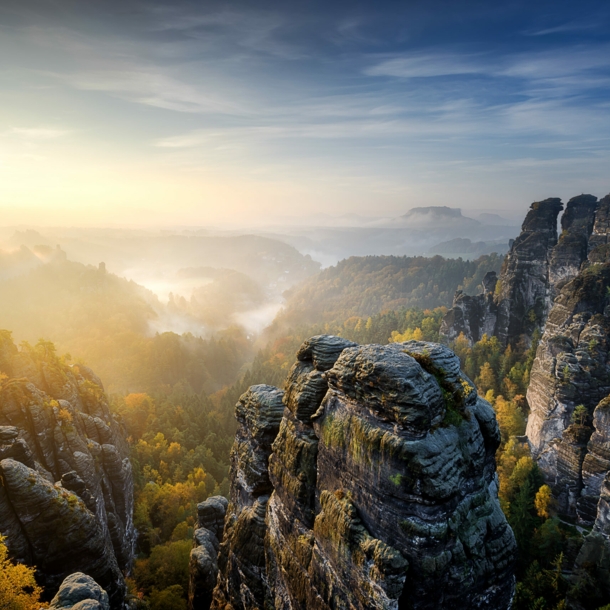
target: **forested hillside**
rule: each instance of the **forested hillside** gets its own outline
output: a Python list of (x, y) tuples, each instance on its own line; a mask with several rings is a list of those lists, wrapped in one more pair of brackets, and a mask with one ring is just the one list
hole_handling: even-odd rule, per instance
[(351, 257), (323, 271), (286, 293), (287, 301), (284, 310), (275, 321), (274, 327), (279, 328), (328, 322), (342, 322), (351, 316), (368, 316), (384, 311), (410, 307), (431, 308), (451, 305), (454, 293), (458, 289), (475, 292), (486, 273), (491, 270), (499, 271), (502, 260), (497, 253), (480, 257), (473, 262), (460, 259), (445, 259), (437, 255), (431, 258), (384, 256)]
[(195, 333), (206, 336), (206, 328), (193, 317), (183, 312), (178, 316), (160, 302), (153, 293), (133, 282), (109, 273), (102, 267), (88, 266), (67, 260), (62, 250), (39, 249), (37, 255), (23, 248), (18, 254), (4, 255), (0, 262), (4, 262), (4, 279), (0, 279), (0, 326), (11, 330), (16, 340), (34, 343), (43, 338), (53, 341), (60, 352), (87, 363), (96, 370), (110, 392), (150, 391), (171, 387), (179, 382), (186, 382), (194, 392), (213, 392), (234, 381), (241, 367), (251, 356), (251, 344), (243, 330), (235, 327), (219, 332), (207, 340), (193, 333), (155, 332), (168, 316), (173, 315), (176, 327), (190, 327)]

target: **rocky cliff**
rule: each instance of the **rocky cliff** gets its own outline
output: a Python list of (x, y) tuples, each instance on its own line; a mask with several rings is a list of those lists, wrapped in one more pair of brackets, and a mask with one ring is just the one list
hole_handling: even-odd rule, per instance
[(403, 344), (357, 346), (337, 337), (317, 336), (304, 343), (288, 377), (285, 392), (269, 386), (254, 386), (241, 398), (236, 410), (239, 427), (232, 453), (231, 493), (218, 560), (219, 572), (211, 606), (216, 609), (275, 608), (280, 609), (381, 608), (509, 608), (514, 588), (515, 541), (497, 500), (494, 456), (500, 437), (492, 408), (478, 396), (471, 382), (461, 373), (458, 359), (449, 349), (435, 344), (411, 341)]
[(133, 503), (133, 484), (127, 444), (120, 426), (111, 415), (101, 382), (89, 369), (80, 365), (69, 366), (55, 355), (53, 345), (41, 342), (34, 348), (16, 349), (7, 331), (0, 331), (0, 528), (13, 558), (37, 567), (39, 580), (48, 594), (53, 595), (67, 575), (78, 571), (89, 574), (107, 591), (113, 608), (122, 607), (125, 589), (122, 571), (129, 568), (132, 559), (135, 533), (132, 521)]
[(447, 314), (441, 327), (441, 335), (449, 342), (462, 333), (472, 342), (478, 341), (483, 333), (496, 336), (505, 345), (518, 343), (522, 338), (529, 339), (535, 328), (543, 329), (554, 299), (565, 283), (579, 273), (592, 248), (597, 248), (595, 256), (599, 257), (604, 248), (609, 222), (610, 196), (599, 202), (593, 195), (581, 195), (570, 199), (561, 218), (561, 235), (557, 236), (557, 218), (563, 207), (560, 199), (553, 198), (533, 203), (523, 224), (521, 234), (514, 242), (506, 258), (494, 289), (490, 291), (491, 281), (484, 282), (482, 295), (466, 296), (457, 292), (452, 308)]
[[(526, 432), (532, 451), (552, 488), (561, 514), (573, 518), (577, 516), (584, 522), (590, 524), (594, 521), (603, 467), (607, 470), (605, 440), (610, 433), (605, 397), (610, 393), (610, 295), (610, 264), (595, 263), (590, 265), (562, 287), (547, 320), (532, 369), (527, 396), (530, 409)], [(581, 404), (586, 410), (579, 415), (575, 410)]]

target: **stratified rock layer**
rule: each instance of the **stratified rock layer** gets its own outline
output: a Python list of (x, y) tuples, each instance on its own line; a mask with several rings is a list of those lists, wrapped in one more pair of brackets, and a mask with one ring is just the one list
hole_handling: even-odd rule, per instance
[(219, 574), (212, 607), (220, 609), (263, 608), (266, 588), (264, 551), (265, 521), (266, 508), (272, 489), (268, 473), (268, 462), (272, 444), (278, 432), (284, 408), (282, 400), (283, 392), (274, 387), (266, 385), (257, 385), (251, 387), (241, 398), (236, 407), (236, 417), (238, 421), (238, 428), (231, 454), (231, 488), (223, 539), (218, 558)]
[[(572, 422), (573, 414), (577, 405), (584, 405), (591, 418), (598, 403), (610, 393), (610, 320), (608, 316), (610, 277), (610, 264), (593, 264), (563, 286), (548, 317), (545, 330), (539, 345), (531, 373), (527, 396), (530, 408), (526, 432), (534, 455), (557, 499), (560, 513), (573, 518), (577, 515), (578, 505), (582, 504), (581, 519), (591, 524), (594, 517), (595, 494), (592, 480), (587, 482), (586, 500), (580, 499), (583, 488), (582, 469), (586, 460), (588, 469), (593, 468), (592, 457), (587, 460), (587, 443), (592, 432), (588, 421)], [(597, 421), (600, 428), (592, 444), (599, 444), (600, 435), (606, 434), (606, 419), (600, 410)]]
[(0, 331), (0, 372), (6, 376), (0, 383), (0, 474), (4, 483), (0, 488), (0, 532), (7, 537), (7, 545), (12, 556), (17, 560), (37, 567), (40, 580), (49, 595), (55, 593), (66, 576), (78, 570), (89, 574), (109, 593), (111, 606), (122, 607), (125, 589), (122, 571), (128, 569), (132, 560), (135, 532), (132, 521), (133, 503), (133, 485), (127, 445), (123, 431), (111, 415), (101, 382), (89, 369), (80, 365), (68, 366), (56, 357), (50, 344), (43, 344), (18, 352), (6, 331)]
[(223, 538), (224, 523), (228, 502), (223, 496), (213, 496), (198, 505), (198, 526), (194, 533), (194, 545), (190, 555), (189, 600), (189, 607), (193, 610), (205, 610), (209, 608), (212, 602), (212, 594), (216, 583), (218, 571), (218, 555), (220, 542)]
[[(278, 428), (274, 423), (280, 410), (269, 386), (253, 386), (236, 407), (240, 425), (233, 452), (231, 499), (219, 561), (220, 571), (212, 608), (275, 608), (279, 609), (382, 608), (509, 608), (514, 588), (515, 541), (497, 500), (494, 456), (500, 437), (492, 408), (475, 391), (470, 381), (461, 373), (457, 356), (442, 346), (420, 342), (379, 346), (355, 346), (335, 337), (320, 336), (305, 343), (287, 380), (283, 416)], [(246, 478), (245, 456), (258, 464), (256, 480)], [(267, 473), (261, 466), (269, 455)]]

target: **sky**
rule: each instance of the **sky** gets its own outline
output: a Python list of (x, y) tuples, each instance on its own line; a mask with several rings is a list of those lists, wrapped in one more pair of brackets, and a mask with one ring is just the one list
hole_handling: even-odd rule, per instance
[(587, 191), (601, 197), (610, 191), (610, 3), (602, 0), (505, 2), (451, 0), (351, 2), (217, 2), (176, 0), (169, 2), (34, 0), (0, 0), (0, 223), (49, 225), (214, 226), (302, 222), (319, 215), (397, 216), (416, 206), (440, 205), (521, 215), (530, 202), (552, 196), (567, 198)]

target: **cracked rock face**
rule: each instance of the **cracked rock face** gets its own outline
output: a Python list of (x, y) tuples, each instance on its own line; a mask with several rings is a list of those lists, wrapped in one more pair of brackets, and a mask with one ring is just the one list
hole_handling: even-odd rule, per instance
[(12, 556), (17, 560), (37, 567), (41, 583), (52, 596), (66, 576), (77, 571), (86, 571), (109, 593), (111, 607), (122, 608), (125, 589), (122, 571), (128, 569), (132, 560), (135, 533), (132, 521), (133, 503), (133, 485), (127, 445), (123, 431), (111, 415), (101, 382), (90, 370), (83, 366), (68, 366), (57, 359), (47, 345), (18, 352), (7, 333), (0, 334), (0, 371), (8, 376), (0, 384), (0, 473), (5, 483), (0, 489), (0, 532), (7, 537), (7, 545)]
[[(509, 608), (514, 588), (515, 541), (497, 500), (494, 453), (501, 440), (492, 408), (478, 396), (471, 382), (460, 371), (459, 360), (450, 350), (439, 345), (414, 341), (390, 346), (354, 346), (335, 337), (320, 336), (305, 343), (288, 378), (282, 406), (269, 398), (282, 393), (267, 386), (254, 386), (236, 408), (240, 426), (234, 447), (231, 497), (220, 554), (218, 583), (214, 593), (213, 608), (276, 608), (280, 609), (381, 608)], [(268, 456), (268, 469), (256, 468), (258, 480), (248, 479), (239, 453), (250, 451), (250, 460), (262, 466)], [(260, 417), (264, 424), (251, 421)]]
[[(564, 216), (566, 225), (560, 245), (557, 234), (557, 218), (563, 207), (560, 199), (552, 198), (532, 204), (523, 224), (521, 234), (514, 242), (504, 261), (502, 269), (498, 278), (489, 275), (485, 278), (483, 294), (474, 297), (457, 293), (452, 307), (445, 316), (439, 333), (448, 341), (454, 340), (462, 332), (471, 343), (478, 341), (484, 334), (497, 336), (504, 345), (517, 342), (523, 334), (529, 336), (535, 327), (543, 324), (550, 307), (552, 295), (551, 274), (565, 276), (579, 258), (578, 266), (586, 257), (587, 248), (586, 237), (581, 238), (581, 233), (588, 231), (592, 221), (590, 197), (595, 201), (595, 197), (585, 196), (572, 199)], [(581, 245), (580, 249), (573, 244), (574, 239)], [(584, 238), (584, 246), (580, 243)]]
[[(610, 264), (596, 264), (587, 268), (562, 288), (549, 315), (544, 333), (540, 342), (532, 369), (527, 396), (530, 408), (526, 432), (534, 455), (558, 501), (560, 513), (573, 518), (577, 516), (586, 523), (593, 523), (599, 475), (594, 473), (602, 464), (604, 436), (608, 431), (604, 403), (599, 404), (610, 392), (610, 320), (608, 316), (610, 277)], [(599, 427), (594, 437), (589, 441), (593, 429), (585, 422), (571, 422), (574, 409), (582, 404)], [(588, 497), (581, 500), (583, 487), (587, 488), (583, 494)], [(593, 417), (599, 403), (597, 415)]]
[(198, 610), (206, 609), (210, 607), (212, 600), (212, 593), (216, 583), (218, 571), (218, 555), (220, 542), (223, 538), (224, 523), (228, 502), (225, 497), (219, 496), (209, 497), (205, 502), (198, 504), (198, 526), (194, 533), (194, 540), (193, 549), (190, 554), (189, 601), (189, 607)]

